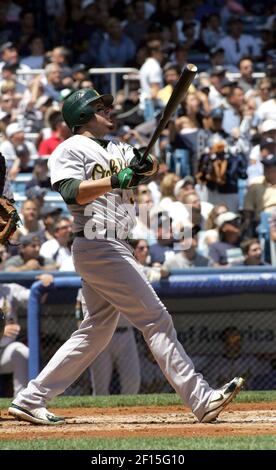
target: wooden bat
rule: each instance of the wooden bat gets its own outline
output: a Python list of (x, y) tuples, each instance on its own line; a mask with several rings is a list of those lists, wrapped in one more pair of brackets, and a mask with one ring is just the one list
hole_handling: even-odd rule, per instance
[(145, 162), (147, 156), (156, 142), (162, 132), (166, 126), (171, 116), (174, 112), (179, 104), (184, 98), (197, 72), (197, 67), (193, 64), (187, 64), (178, 80), (170, 98), (168, 102), (163, 111), (162, 115), (154, 132), (151, 138), (149, 143), (143, 153), (141, 164)]

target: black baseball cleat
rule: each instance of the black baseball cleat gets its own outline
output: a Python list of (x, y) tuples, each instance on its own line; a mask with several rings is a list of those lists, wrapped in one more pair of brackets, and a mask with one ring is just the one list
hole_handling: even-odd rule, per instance
[(235, 377), (232, 381), (226, 384), (221, 388), (213, 392), (211, 396), (208, 404), (206, 407), (205, 412), (203, 416), (200, 420), (201, 423), (208, 423), (213, 421), (217, 418), (220, 413), (234, 398), (240, 391), (243, 386), (245, 381), (242, 377)]
[(27, 409), (12, 403), (8, 410), (9, 414), (11, 415), (19, 420), (26, 421), (35, 424), (48, 425), (52, 425), (65, 424), (64, 418), (58, 417), (51, 413), (44, 407), (42, 407), (30, 410)]

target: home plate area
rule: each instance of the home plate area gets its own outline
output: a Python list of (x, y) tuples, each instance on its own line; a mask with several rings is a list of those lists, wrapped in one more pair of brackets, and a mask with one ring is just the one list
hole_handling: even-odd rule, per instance
[(276, 402), (269, 403), (232, 404), (223, 412), (215, 423), (209, 424), (201, 424), (197, 422), (192, 414), (185, 408), (181, 406), (157, 407), (150, 406), (146, 407), (90, 408), (80, 408), (50, 409), (56, 414), (66, 418), (66, 424), (55, 426), (40, 426), (13, 419), (4, 411), (1, 415), (1, 439), (59, 438), (86, 437), (152, 437), (185, 437), (210, 436), (221, 437), (227, 435), (235, 436), (244, 435), (276, 434)]

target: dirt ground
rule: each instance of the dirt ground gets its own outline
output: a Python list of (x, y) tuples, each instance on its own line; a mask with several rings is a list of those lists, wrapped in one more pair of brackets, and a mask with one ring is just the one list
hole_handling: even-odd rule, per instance
[(112, 438), (119, 437), (125, 438), (134, 437), (198, 437), (202, 436), (221, 437), (226, 435), (237, 436), (266, 435), (264, 434), (276, 435), (276, 402), (269, 403), (239, 404), (232, 404), (219, 416), (219, 420), (213, 424), (199, 424), (188, 410), (181, 406), (159, 407), (133, 407), (111, 408), (71, 408), (51, 410), (58, 415), (66, 418), (66, 424), (54, 426), (39, 426), (16, 420), (5, 411), (1, 412), (0, 426), (1, 430), (1, 439), (30, 439), (49, 438), (53, 439), (98, 437)]

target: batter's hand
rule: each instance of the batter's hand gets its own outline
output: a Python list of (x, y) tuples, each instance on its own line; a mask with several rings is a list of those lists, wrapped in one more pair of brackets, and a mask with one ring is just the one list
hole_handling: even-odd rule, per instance
[(134, 170), (135, 174), (141, 176), (148, 178), (151, 178), (158, 172), (159, 166), (158, 162), (150, 153), (147, 157), (145, 162), (141, 164), (142, 154), (138, 149), (134, 148), (133, 149), (134, 156), (130, 162), (129, 167)]

